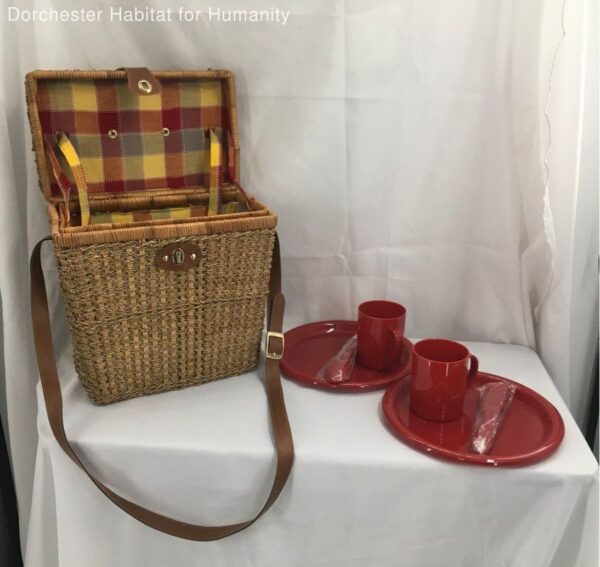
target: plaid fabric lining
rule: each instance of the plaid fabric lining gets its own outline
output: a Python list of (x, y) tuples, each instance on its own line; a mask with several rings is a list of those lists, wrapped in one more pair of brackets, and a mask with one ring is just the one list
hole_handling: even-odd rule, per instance
[[(68, 197), (70, 190), (70, 179), (71, 177), (77, 188), (80, 210), (81, 226), (89, 225), (90, 215), (87, 182), (77, 152), (65, 132), (58, 132), (56, 136), (57, 144), (62, 156), (67, 162), (70, 178), (68, 178), (58, 162), (58, 158), (51, 144), (47, 143), (48, 154), (56, 180), (65, 198), (66, 209), (69, 210)], [(214, 128), (205, 133), (209, 139), (209, 149), (207, 153), (207, 167), (210, 172), (209, 200), (207, 214), (211, 216), (221, 214), (221, 201), (220, 197), (222, 177), (222, 144)], [(176, 217), (165, 217), (160, 215), (155, 218), (178, 218)], [(124, 220), (114, 222), (128, 222)]]
[[(170, 219), (189, 218), (206, 216), (208, 213), (208, 207), (203, 205), (183, 207), (174, 207), (162, 209), (156, 209), (140, 211), (118, 212), (102, 212), (92, 213), (90, 217), (90, 224), (117, 223), (126, 223), (151, 220)], [(222, 206), (221, 211), (222, 214), (228, 214), (248, 211), (247, 208), (241, 203), (233, 201)]]
[[(79, 156), (86, 179), (89, 193), (136, 191), (155, 189), (209, 186), (211, 180), (208, 154), (210, 140), (204, 133), (213, 128), (226, 154), (229, 139), (230, 119), (225, 97), (223, 83), (220, 79), (161, 80), (162, 93), (155, 95), (137, 97), (129, 91), (125, 80), (40, 80), (37, 95), (40, 122), (46, 143), (54, 144), (55, 133), (61, 131), (67, 134)], [(62, 195), (59, 183), (54, 181), (50, 186), (54, 195)], [(221, 162), (230, 164), (234, 155), (224, 155)]]

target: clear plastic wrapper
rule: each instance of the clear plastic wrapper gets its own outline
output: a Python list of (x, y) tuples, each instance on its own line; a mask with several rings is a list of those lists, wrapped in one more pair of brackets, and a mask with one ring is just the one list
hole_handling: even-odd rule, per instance
[(347, 382), (351, 378), (355, 365), (357, 346), (357, 336), (353, 335), (340, 349), (336, 354), (325, 363), (317, 373), (316, 377), (331, 383), (340, 383)]
[(493, 443), (512, 402), (517, 387), (513, 384), (501, 381), (485, 383), (476, 388), (479, 395), (478, 406), (474, 421), (472, 440), (472, 448), (474, 452), (481, 454), (487, 454)]

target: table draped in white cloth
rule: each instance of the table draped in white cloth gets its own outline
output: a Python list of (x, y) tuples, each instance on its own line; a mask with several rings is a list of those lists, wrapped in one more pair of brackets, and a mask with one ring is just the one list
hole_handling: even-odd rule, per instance
[[(342, 394), (313, 390), (284, 379), (284, 389), (296, 445), (296, 465), (282, 496), (267, 514), (246, 531), (216, 542), (198, 543), (173, 538), (142, 525), (111, 504), (64, 455), (49, 430), (39, 387), (39, 441), (26, 560), (27, 567), (301, 567), (595, 567), (597, 563), (597, 463), (537, 355), (525, 347), (484, 343), (465, 343), (480, 359), (480, 369), (518, 380), (550, 399), (565, 420), (565, 438), (557, 452), (544, 462), (521, 468), (486, 468), (443, 461), (416, 451), (398, 440), (381, 422), (381, 392)], [(261, 370), (206, 385), (99, 407), (88, 401), (72, 367), (71, 352), (65, 353), (60, 365), (65, 401), (66, 428), (80, 455), (96, 474), (123, 495), (153, 509), (189, 522), (213, 524), (237, 522), (252, 516), (266, 498), (275, 467)]]

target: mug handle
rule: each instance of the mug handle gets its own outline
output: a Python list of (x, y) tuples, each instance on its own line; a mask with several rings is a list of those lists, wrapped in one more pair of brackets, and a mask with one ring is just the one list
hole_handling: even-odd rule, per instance
[(475, 355), (469, 354), (470, 364), (470, 368), (469, 373), (467, 379), (467, 384), (470, 384), (478, 373), (478, 359)]
[(389, 328), (388, 330), (392, 335), (394, 340), (395, 350), (397, 351), (395, 354), (394, 359), (398, 359), (398, 362), (401, 358), (403, 353), (403, 345), (404, 333), (396, 328)]

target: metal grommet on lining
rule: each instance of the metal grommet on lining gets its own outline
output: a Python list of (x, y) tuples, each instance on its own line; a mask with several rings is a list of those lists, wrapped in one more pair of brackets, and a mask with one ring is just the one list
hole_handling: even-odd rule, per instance
[(115, 129), (110, 129), (107, 134), (109, 138), (113, 139), (117, 138), (118, 134), (117, 130)]
[(170, 129), (166, 127), (163, 127), (161, 131), (163, 136), (165, 137), (169, 136), (170, 133)]
[(148, 80), (144, 79), (140, 79), (137, 84), (140, 91), (146, 94), (152, 92), (153, 88), (151, 84)]

